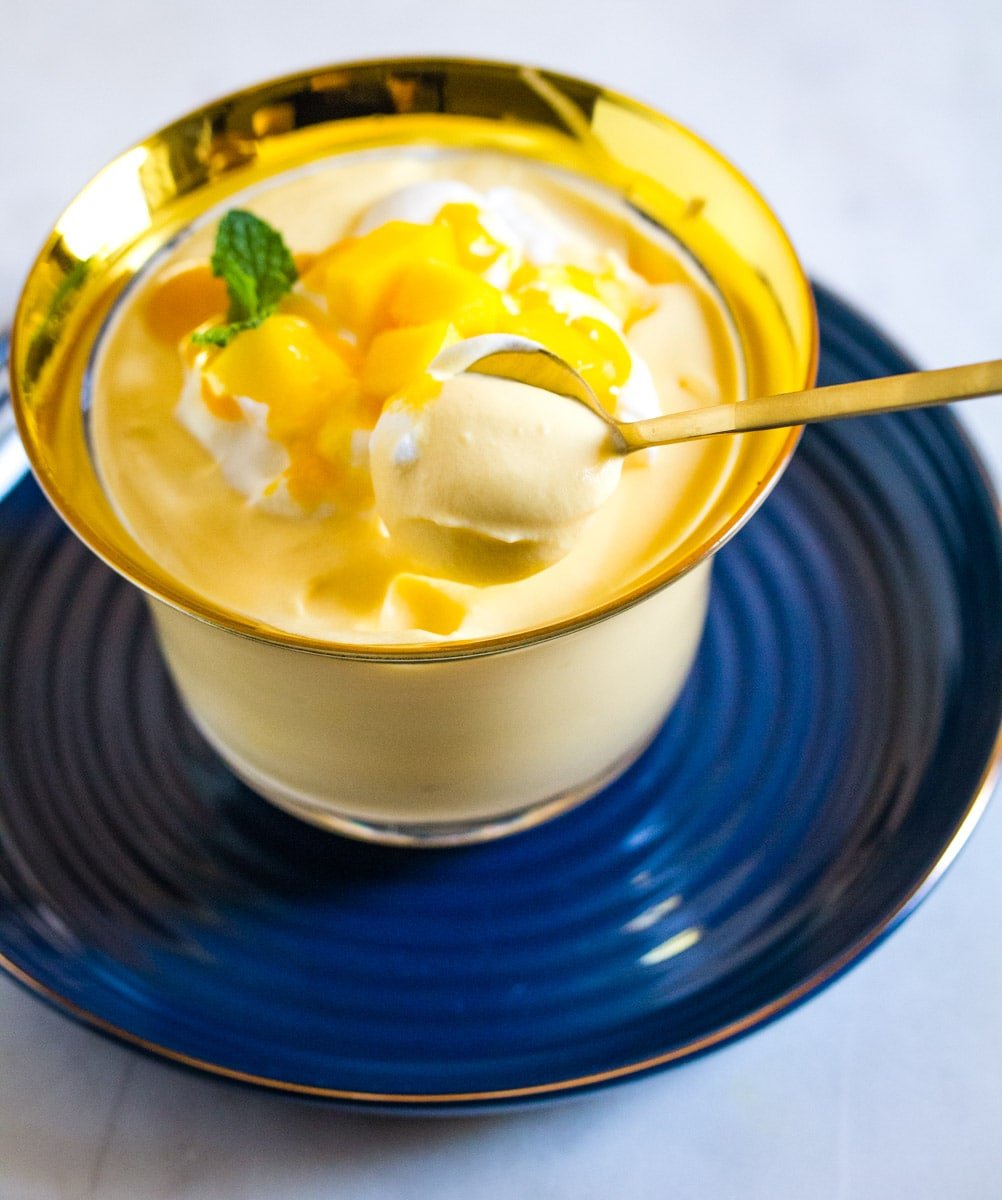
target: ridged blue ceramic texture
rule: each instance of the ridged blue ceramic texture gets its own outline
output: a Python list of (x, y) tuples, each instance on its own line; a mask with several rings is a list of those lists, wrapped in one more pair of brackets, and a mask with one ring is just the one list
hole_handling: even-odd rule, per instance
[[(584, 806), (536, 830), (483, 846), (438, 852), (380, 849), (318, 832), (271, 807), (233, 779), (186, 720), (159, 658), (141, 599), (66, 533), (27, 480), (0, 507), (0, 953), (56, 999), (165, 1050), (266, 1080), (380, 1097), (484, 1094), (578, 1082), (674, 1053), (681, 1058), (784, 1009), (834, 975), (869, 939), (908, 911), (966, 815), (993, 748), (1002, 708), (1002, 551), (994, 504), (951, 415), (929, 411), (841, 423), (808, 431), (786, 476), (756, 518), (718, 557), (707, 633), (685, 694), (650, 750), (623, 778)], [(896, 372), (910, 366), (873, 328), (821, 291), (822, 383)]]

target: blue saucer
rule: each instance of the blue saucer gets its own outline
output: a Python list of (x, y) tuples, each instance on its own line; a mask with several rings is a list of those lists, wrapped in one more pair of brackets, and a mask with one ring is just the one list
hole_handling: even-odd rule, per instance
[[(812, 428), (774, 496), (718, 558), (709, 624), (697, 664), (678, 707), (647, 754), (604, 794), (543, 827), (494, 843), (451, 851), (401, 851), (346, 841), (301, 824), (254, 796), (227, 772), (185, 718), (158, 657), (142, 601), (67, 534), (27, 479), (0, 506), (0, 964), (41, 997), (90, 1026), (175, 1062), (289, 1093), (406, 1111), (497, 1106), (589, 1089), (687, 1059), (759, 1026), (828, 984), (916, 907), (969, 834), (988, 796), (1002, 718), (1002, 541), (993, 499), (971, 450), (949, 413), (930, 411)], [(911, 365), (868, 324), (822, 291), (823, 383), (898, 372)]]

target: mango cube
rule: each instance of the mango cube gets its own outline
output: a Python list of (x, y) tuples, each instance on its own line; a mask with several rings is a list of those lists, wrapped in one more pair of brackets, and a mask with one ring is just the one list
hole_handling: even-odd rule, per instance
[(412, 574), (400, 574), (391, 582), (384, 604), (384, 611), (394, 624), (402, 628), (416, 628), (444, 636), (454, 633), (467, 615), (467, 606), (457, 595), (451, 594), (447, 583)]
[(395, 393), (424, 372), (439, 352), (459, 336), (446, 319), (402, 328), (385, 330), (374, 337), (367, 352), (361, 375), (362, 390), (368, 395), (386, 397)]
[(326, 261), (323, 267), (323, 286), (331, 315), (342, 325), (365, 339), (381, 324), (387, 296), (403, 269), (411, 263), (437, 260), (448, 263), (456, 262), (455, 242), (449, 229), (440, 225), (422, 225), (399, 221), (390, 221), (361, 237), (347, 240)]
[(268, 428), (270, 435), (281, 441), (313, 435), (333, 408), (351, 400), (358, 393), (355, 378), (343, 357), (325, 341), (307, 321), (297, 316), (277, 314), (264, 321), (259, 327), (241, 333), (208, 364), (207, 375), (215, 388), (231, 396), (245, 396), (268, 407)]
[(481, 214), (477, 205), (465, 202), (444, 204), (435, 221), (449, 228), (454, 236), (459, 264), (467, 269), (482, 271), (497, 260), (506, 247), (491, 235), (481, 220)]
[(396, 325), (412, 325), (442, 320), (450, 321), (464, 337), (501, 330), (508, 313), (500, 291), (473, 272), (459, 266), (436, 260), (412, 262), (401, 273), (388, 299), (388, 316)]
[(280, 302), (279, 313), (299, 316), (308, 322), (323, 341), (334, 350), (350, 369), (357, 374), (362, 360), (362, 354), (358, 347), (344, 338), (330, 321), (326, 312), (310, 298), (298, 293), (291, 293)]
[(591, 317), (584, 316), (576, 319), (571, 323), (575, 332), (585, 337), (591, 347), (591, 366), (596, 378), (601, 381), (601, 387), (607, 390), (620, 388), (627, 380), (632, 370), (632, 357), (623, 337), (614, 329), (604, 322)]

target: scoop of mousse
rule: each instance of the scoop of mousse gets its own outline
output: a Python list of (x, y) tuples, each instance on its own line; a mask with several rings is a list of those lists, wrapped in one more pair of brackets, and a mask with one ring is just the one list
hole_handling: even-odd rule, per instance
[(562, 396), (513, 380), (466, 373), (445, 378), (431, 396), (393, 398), (384, 408), (370, 441), (370, 463), (377, 510), (389, 533), (424, 570), (467, 583), (486, 584), (512, 581), (534, 574), (569, 554), (591, 517), (617, 489), (622, 465), (605, 423), (582, 405)]

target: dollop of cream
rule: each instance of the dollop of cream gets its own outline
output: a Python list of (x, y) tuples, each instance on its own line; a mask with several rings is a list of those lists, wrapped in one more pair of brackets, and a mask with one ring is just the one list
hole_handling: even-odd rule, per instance
[(391, 401), (383, 410), (371, 438), (370, 459), (377, 509), (392, 538), (409, 551), (421, 567), (459, 581), (481, 584), (516, 581), (553, 564), (570, 553), (591, 516), (613, 495), (619, 481), (623, 458), (614, 450), (606, 423), (574, 400), (512, 380), (467, 373), (445, 378), (437, 395), (416, 405), (404, 400)]

